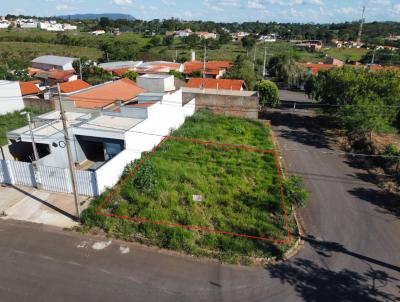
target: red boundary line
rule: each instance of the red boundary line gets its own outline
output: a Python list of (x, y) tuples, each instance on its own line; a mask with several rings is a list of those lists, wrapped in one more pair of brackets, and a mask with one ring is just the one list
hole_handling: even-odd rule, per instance
[[(158, 145), (155, 146), (140, 162), (123, 180), (119, 182), (98, 207), (96, 213), (98, 215), (115, 218), (146, 223), (149, 223), (166, 226), (187, 229), (195, 231), (203, 231), (211, 233), (221, 234), (264, 241), (271, 241), (276, 244), (288, 244), (291, 240), (292, 235), (289, 226), (289, 220), (286, 209), (284, 192), (282, 182), (281, 171), (279, 161), (275, 151), (273, 150), (265, 150), (241, 145), (223, 144), (214, 142), (188, 138), (182, 138), (170, 136), (164, 136)], [(284, 240), (280, 240), (264, 237), (259, 237), (212, 229), (204, 227), (189, 226), (163, 221), (158, 221), (141, 218), (135, 218), (113, 214), (102, 213), (101, 210), (114, 194), (119, 191), (133, 173), (164, 143), (168, 139), (182, 141), (188, 141), (205, 145), (213, 145), (219, 147), (226, 147), (234, 149), (242, 149), (257, 152), (273, 154), (274, 155), (281, 195), (282, 205), (285, 218), (285, 227), (287, 231), (287, 235)]]

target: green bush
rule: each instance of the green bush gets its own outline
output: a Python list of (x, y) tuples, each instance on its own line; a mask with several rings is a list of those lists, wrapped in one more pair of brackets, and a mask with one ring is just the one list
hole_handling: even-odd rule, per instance
[(304, 207), (309, 197), (309, 193), (307, 191), (304, 186), (303, 180), (301, 176), (297, 176), (293, 175), (287, 179), (283, 181), (283, 187), (286, 201), (298, 208), (303, 207)]
[(262, 80), (257, 86), (260, 96), (260, 102), (263, 106), (268, 105), (274, 108), (279, 108), (281, 103), (280, 99), (279, 92), (277, 85), (271, 81), (267, 80)]

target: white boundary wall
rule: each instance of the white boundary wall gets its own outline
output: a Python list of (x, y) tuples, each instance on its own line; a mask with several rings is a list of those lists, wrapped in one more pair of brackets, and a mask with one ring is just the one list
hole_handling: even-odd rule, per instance
[(148, 112), (149, 118), (128, 131), (125, 135), (126, 149), (121, 153), (96, 171), (96, 176), (98, 184), (99, 194), (103, 193), (108, 188), (110, 188), (116, 184), (121, 176), (126, 165), (135, 160), (141, 157), (141, 153), (151, 151), (154, 147), (160, 143), (164, 136), (170, 135), (171, 131), (180, 127), (184, 122), (186, 118), (194, 114), (195, 110), (195, 99), (183, 106), (182, 105), (182, 91), (180, 90), (165, 96), (162, 103), (157, 103), (148, 108)]

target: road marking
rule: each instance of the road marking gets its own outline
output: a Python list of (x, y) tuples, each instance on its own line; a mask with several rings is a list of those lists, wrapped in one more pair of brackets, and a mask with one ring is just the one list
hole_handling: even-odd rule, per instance
[(89, 246), (89, 242), (85, 241), (81, 242), (81, 243), (77, 245), (77, 248), (87, 248)]
[(92, 245), (92, 249), (97, 250), (102, 250), (106, 248), (111, 245), (112, 241), (112, 240), (108, 241), (97, 242)]
[(123, 254), (128, 254), (130, 252), (130, 248), (129, 247), (121, 246), (120, 247), (120, 253)]

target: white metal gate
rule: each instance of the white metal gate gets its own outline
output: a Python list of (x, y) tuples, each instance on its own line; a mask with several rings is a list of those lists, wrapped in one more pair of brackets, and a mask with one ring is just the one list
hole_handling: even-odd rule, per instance
[(67, 169), (53, 167), (43, 166), (39, 165), (38, 168), (40, 179), (42, 189), (49, 191), (55, 192), (66, 193), (71, 193), (72, 191), (70, 178)]
[(31, 163), (12, 161), (8, 161), (9, 165), (11, 171), (13, 184), (26, 186), (35, 187), (36, 185), (35, 175), (34, 172), (33, 167)]
[[(36, 178), (34, 169), (31, 163), (20, 162), (8, 160), (0, 160), (0, 183), (20, 185), (34, 187), (40, 186), (40, 188), (47, 191), (63, 193), (72, 193), (72, 186), (68, 169), (53, 167), (38, 165), (37, 168)], [(75, 171), (78, 194), (88, 196), (97, 196), (98, 192), (96, 176), (96, 173), (92, 171)]]

